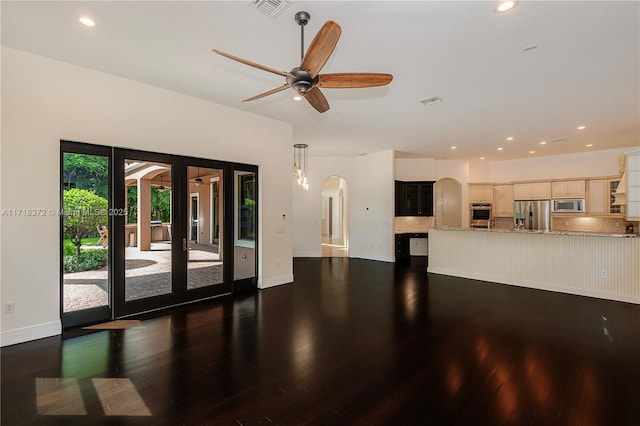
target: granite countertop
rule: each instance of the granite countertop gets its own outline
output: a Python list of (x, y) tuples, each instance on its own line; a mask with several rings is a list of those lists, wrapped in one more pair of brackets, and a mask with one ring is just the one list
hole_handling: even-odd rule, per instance
[(395, 231), (394, 234), (428, 234), (429, 231), (428, 230), (424, 231), (405, 231), (401, 230), (399, 231)]
[(471, 231), (472, 232), (486, 232), (509, 233), (543, 234), (548, 235), (558, 235), (581, 236), (607, 237), (626, 238), (635, 238), (640, 236), (637, 234), (615, 234), (599, 233), (583, 232), (561, 231), (524, 230), (494, 228), (490, 229), (482, 228), (473, 228), (451, 227), (436, 227), (433, 229), (442, 230)]

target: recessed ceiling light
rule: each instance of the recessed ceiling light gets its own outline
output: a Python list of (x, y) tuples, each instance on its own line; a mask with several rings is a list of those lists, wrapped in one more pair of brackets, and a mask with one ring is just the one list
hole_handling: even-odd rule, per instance
[(582, 125), (578, 127), (577, 126), (577, 130), (582, 130), (586, 129), (586, 126)]
[(91, 27), (95, 27), (95, 20), (94, 22), (91, 18), (84, 16), (80, 18), (79, 17), (79, 22), (86, 26)]
[(497, 13), (503, 13), (508, 11), (512, 9), (517, 5), (518, 1), (514, 0), (503, 0), (505, 1), (501, 1), (495, 6), (494, 11)]
[(588, 147), (592, 147), (594, 145), (592, 144), (588, 144), (584, 146)]
[(449, 148), (453, 150), (457, 149), (457, 146), (452, 146)]
[(541, 140), (540, 145), (544, 145), (548, 143), (546, 141), (542, 141)]
[(506, 140), (509, 141), (513, 141), (514, 139), (514, 137), (507, 137)]
[(302, 100), (302, 96), (298, 95), (295, 95), (293, 98), (294, 101), (298, 101)]
[(529, 154), (535, 154), (535, 151), (531, 150), (533, 151), (529, 151)]
[(485, 158), (484, 156), (479, 158), (482, 160), (486, 159)]
[(501, 147), (498, 147), (497, 150), (499, 151), (501, 151), (505, 148)]

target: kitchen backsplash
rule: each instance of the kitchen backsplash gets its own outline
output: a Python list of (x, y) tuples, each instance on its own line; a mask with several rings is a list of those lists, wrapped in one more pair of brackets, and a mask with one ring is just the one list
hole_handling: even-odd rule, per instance
[(614, 234), (622, 234), (626, 233), (627, 226), (630, 224), (634, 226), (634, 232), (638, 233), (638, 222), (629, 222), (622, 218), (588, 217), (582, 216), (578, 217), (566, 216), (551, 216), (551, 231), (565, 231), (588, 232)]
[(514, 218), (512, 217), (499, 217), (494, 219), (494, 229), (514, 229)]
[(427, 233), (429, 228), (434, 226), (434, 218), (432, 217), (421, 216), (421, 217), (402, 216), (398, 216), (394, 218), (394, 233)]
[[(629, 222), (622, 218), (591, 217), (581, 216), (551, 216), (551, 231), (586, 232), (613, 234), (622, 234), (626, 233), (627, 225), (634, 225), (634, 233), (638, 233), (638, 222)], [(494, 218), (494, 229), (514, 229), (514, 219), (509, 217)]]

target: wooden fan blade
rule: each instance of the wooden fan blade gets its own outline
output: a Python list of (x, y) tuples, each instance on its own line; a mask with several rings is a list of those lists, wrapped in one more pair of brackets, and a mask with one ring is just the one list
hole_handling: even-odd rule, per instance
[(393, 78), (392, 74), (378, 73), (331, 73), (329, 74), (322, 74), (318, 76), (319, 79), (317, 85), (318, 87), (329, 88), (360, 88), (382, 86), (389, 84)]
[(252, 97), (244, 100), (241, 102), (247, 102), (262, 98), (279, 92), (284, 90), (290, 87), (289, 84), (285, 84), (281, 86), (271, 90)]
[(320, 30), (311, 43), (303, 59), (299, 68), (309, 73), (313, 79), (316, 75), (317, 76), (329, 58), (335, 47), (341, 35), (341, 27), (335, 21), (327, 21)]
[(327, 100), (322, 93), (316, 86), (313, 89), (306, 93), (305, 98), (318, 112), (322, 113), (327, 111), (330, 107)]
[(236, 56), (216, 49), (212, 49), (212, 51), (218, 54), (241, 63), (260, 69), (269, 72), (279, 75), (286, 76), (296, 77), (288, 72), (279, 70), (256, 63)]

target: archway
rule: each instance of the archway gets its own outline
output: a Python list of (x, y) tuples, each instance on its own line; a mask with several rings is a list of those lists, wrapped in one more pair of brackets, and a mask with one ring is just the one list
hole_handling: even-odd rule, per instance
[(462, 186), (457, 180), (450, 178), (444, 178), (437, 181), (434, 186), (435, 198), (435, 226), (462, 227)]
[(330, 176), (323, 181), (321, 187), (322, 204), (321, 221), (321, 251), (323, 257), (348, 257), (349, 237), (349, 215), (348, 184), (346, 180), (339, 176)]

